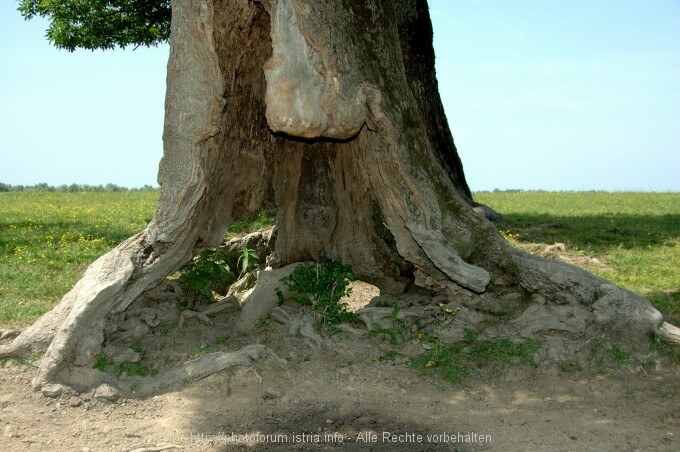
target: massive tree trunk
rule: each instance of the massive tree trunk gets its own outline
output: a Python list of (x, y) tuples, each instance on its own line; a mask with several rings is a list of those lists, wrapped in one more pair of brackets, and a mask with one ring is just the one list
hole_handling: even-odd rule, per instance
[[(164, 153), (159, 172), (161, 192), (154, 219), (147, 228), (95, 262), (61, 304), (16, 339), (9, 353), (20, 355), (47, 348), (34, 383), (37, 387), (54, 380), (83, 385), (93, 379), (88, 372), (115, 317), (145, 291), (155, 286), (204, 247), (220, 245), (230, 221), (273, 208), (277, 208), (275, 252), (269, 263), (275, 266), (325, 257), (351, 264), (355, 272), (387, 292), (399, 292), (414, 284), (475, 307), (489, 293), (517, 292), (542, 295), (533, 306), (519, 305), (511, 317), (524, 336), (561, 329), (573, 335), (605, 330), (637, 342), (650, 333), (672, 335), (672, 329), (647, 301), (572, 266), (527, 255), (510, 247), (486, 218), (476, 213), (438, 94), (430, 20), (425, 0), (213, 0), (177, 0), (173, 2), (171, 51), (168, 65)], [(571, 324), (559, 316), (579, 319)], [(540, 315), (526, 319), (530, 310)]]

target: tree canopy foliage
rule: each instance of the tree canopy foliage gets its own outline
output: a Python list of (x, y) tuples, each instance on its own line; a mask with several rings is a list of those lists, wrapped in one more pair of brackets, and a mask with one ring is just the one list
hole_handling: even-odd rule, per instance
[(168, 40), (170, 34), (171, 0), (19, 0), (19, 10), (26, 20), (38, 16), (47, 18), (50, 22), (46, 35), (49, 41), (57, 47), (73, 51), (78, 48), (91, 49), (111, 49), (117, 47), (125, 48), (129, 45), (140, 46), (155, 46)]

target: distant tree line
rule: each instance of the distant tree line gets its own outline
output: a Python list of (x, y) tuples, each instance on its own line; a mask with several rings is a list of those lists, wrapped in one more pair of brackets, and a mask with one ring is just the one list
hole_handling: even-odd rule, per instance
[(45, 183), (41, 183), (33, 185), (13, 185), (0, 182), (0, 192), (114, 192), (137, 191), (154, 191), (160, 188), (148, 185), (138, 188), (131, 188), (123, 187), (110, 183), (103, 185), (73, 184), (67, 185), (51, 186)]

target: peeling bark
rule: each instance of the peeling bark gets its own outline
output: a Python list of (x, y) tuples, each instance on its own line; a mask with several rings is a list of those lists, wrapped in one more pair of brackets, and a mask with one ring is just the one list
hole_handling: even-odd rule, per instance
[(66, 367), (91, 368), (104, 340), (104, 327), (108, 316), (123, 311), (144, 291), (160, 283), (164, 277), (184, 264), (202, 244), (219, 245), (229, 221), (228, 217), (215, 221), (213, 209), (206, 201), (206, 156), (214, 146), (224, 105), (222, 80), (219, 73), (212, 35), (212, 8), (205, 2), (178, 3), (173, 10), (173, 33), (175, 37), (169, 62), (166, 101), (166, 123), (164, 137), (164, 156), (159, 167), (159, 182), (162, 188), (154, 218), (145, 231), (129, 239), (91, 265), (78, 283), (64, 298), (54, 311), (20, 336), (13, 344), (12, 353), (17, 357), (47, 341), (47, 335), (54, 334), (44, 355), (33, 383), (37, 388), (51, 381), (77, 382), (68, 380)]

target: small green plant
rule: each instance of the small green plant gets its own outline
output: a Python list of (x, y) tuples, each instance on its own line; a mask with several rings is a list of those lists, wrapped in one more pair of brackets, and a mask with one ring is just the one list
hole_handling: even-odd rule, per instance
[(439, 305), (433, 309), (432, 314), (435, 319), (435, 323), (436, 327), (434, 335), (438, 338), (441, 334), (443, 329), (452, 323), (459, 312), (460, 312), (461, 308), (457, 307), (454, 309), (448, 307), (443, 303), (439, 303)]
[(109, 365), (113, 364), (109, 359), (109, 358), (103, 355), (98, 356), (98, 357), (93, 365), (93, 368), (99, 370), (103, 372)]
[(283, 305), (285, 303), (285, 299), (283, 294), (281, 290), (277, 287), (275, 290), (279, 306)]
[[(150, 376), (155, 377), (158, 373), (158, 369), (151, 369), (146, 365), (140, 363), (122, 362), (114, 365), (114, 362), (110, 360), (107, 356), (99, 355), (92, 367), (103, 372), (110, 366), (114, 366), (114, 372), (119, 377), (124, 374), (131, 376)], [(144, 353), (136, 349), (138, 353), (142, 354)], [(133, 350), (135, 347), (133, 344)]]
[(202, 344), (197, 345), (194, 352), (194, 357), (197, 357), (203, 355), (208, 352), (208, 351), (210, 347), (209, 345), (205, 343), (200, 343)]
[(400, 332), (394, 329), (390, 328), (384, 328), (380, 323), (375, 323), (372, 329), (366, 333), (366, 337), (381, 336), (384, 338), (389, 338), (391, 344), (396, 346), (399, 342)]
[(146, 353), (142, 344), (139, 340), (136, 340), (130, 347), (132, 350), (140, 355), (140, 360), (144, 360)]
[(42, 353), (36, 352), (29, 356), (18, 358), (10, 358), (27, 367), (36, 368), (38, 363), (42, 357)]
[(228, 257), (226, 253), (214, 248), (208, 248), (199, 254), (188, 264), (184, 268), (180, 277), (180, 282), (186, 284), (189, 290), (208, 298), (212, 297), (211, 288), (212, 285), (232, 276), (228, 261)]
[(367, 337), (371, 337), (380, 335), (384, 338), (389, 338), (391, 345), (397, 345), (401, 339), (407, 334), (407, 330), (403, 320), (399, 318), (399, 314), (400, 308), (396, 305), (394, 305), (390, 315), (384, 317), (384, 319), (390, 319), (392, 326), (391, 328), (386, 328), (379, 323), (374, 323), (372, 329), (366, 333)]
[(527, 364), (533, 364), (533, 354), (541, 346), (537, 340), (528, 339), (521, 343), (516, 343), (504, 338), (497, 338), (491, 341), (479, 340), (477, 332), (466, 328), (463, 342), (451, 345), (443, 345), (440, 340), (435, 340), (433, 349), (410, 360), (411, 367), (421, 368), (424, 372), (437, 375), (452, 382), (457, 382), (467, 377), (476, 368), (505, 365), (517, 360)]
[(119, 377), (124, 373), (129, 376), (145, 376), (149, 375), (152, 371), (149, 367), (140, 363), (123, 362), (117, 364), (114, 369), (115, 369), (115, 374)]
[(256, 278), (252, 272), (250, 272), (245, 274), (242, 278), (244, 282), (240, 289), (240, 291), (244, 291), (254, 287), (257, 281)]
[(240, 277), (247, 273), (250, 269), (255, 267), (257, 264), (253, 262), (259, 260), (259, 257), (254, 249), (245, 248), (241, 252), (238, 259), (237, 264), (240, 268)]
[(269, 317), (265, 315), (262, 315), (258, 320), (256, 326), (257, 329), (261, 331), (268, 331), (271, 325), (271, 321)]
[(562, 362), (558, 363), (558, 369), (563, 372), (566, 373), (578, 372), (583, 370), (582, 366), (578, 363), (574, 362)]
[(223, 345), (227, 343), (230, 338), (230, 336), (229, 335), (225, 335), (217, 338), (216, 337), (215, 343), (218, 345)]
[[(452, 308), (447, 307), (444, 303), (439, 303), (438, 306), (432, 308), (432, 316), (434, 317), (435, 325), (434, 332), (431, 334), (427, 334), (421, 331), (424, 327), (423, 325), (418, 325), (418, 332), (416, 336), (425, 350), (431, 350), (435, 349), (440, 340), (444, 328), (445, 328), (453, 322), (461, 309), (460, 307)], [(476, 338), (476, 332), (472, 330), (466, 329), (464, 333), (466, 341), (474, 341)]]
[(620, 347), (615, 344), (609, 351), (613, 360), (617, 363), (622, 364), (620, 363), (625, 363), (631, 361), (631, 357), (630, 354)]
[(397, 351), (392, 349), (384, 353), (380, 356), (375, 359), (375, 361), (380, 362), (384, 362), (393, 361), (397, 358), (398, 354)]
[(174, 331), (175, 326), (168, 324), (164, 325), (160, 328), (160, 330), (161, 334), (166, 335), (168, 335), (173, 329)]
[[(619, 345), (613, 345), (593, 343), (590, 352), (589, 358), (596, 366), (601, 367), (612, 365), (619, 366), (623, 364), (633, 362), (633, 359), (630, 354)], [(649, 359), (653, 359), (653, 357), (649, 355)]]
[(474, 330), (465, 327), (464, 332), (464, 342), (469, 343), (473, 343), (477, 341), (478, 339), (478, 332)]
[(349, 323), (359, 321), (359, 316), (355, 313), (349, 311), (347, 303), (341, 301), (342, 298), (348, 296), (351, 292), (350, 284), (357, 278), (349, 266), (329, 260), (298, 265), (291, 274), (281, 279), (292, 293), (294, 300), (303, 305), (311, 305), (313, 309), (320, 312), (320, 323), (322, 327), (328, 329), (340, 323)]

